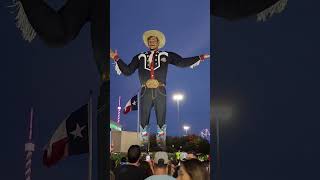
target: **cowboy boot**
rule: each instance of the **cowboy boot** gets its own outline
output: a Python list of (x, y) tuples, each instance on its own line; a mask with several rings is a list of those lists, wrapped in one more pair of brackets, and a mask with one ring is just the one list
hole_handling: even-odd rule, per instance
[(148, 126), (145, 126), (143, 129), (141, 125), (140, 124), (140, 142), (142, 151), (146, 152), (148, 151), (149, 139)]
[(166, 127), (167, 127), (165, 123), (161, 128), (158, 125), (157, 128), (157, 132), (156, 141), (159, 148), (160, 146), (161, 150), (165, 151), (166, 149)]

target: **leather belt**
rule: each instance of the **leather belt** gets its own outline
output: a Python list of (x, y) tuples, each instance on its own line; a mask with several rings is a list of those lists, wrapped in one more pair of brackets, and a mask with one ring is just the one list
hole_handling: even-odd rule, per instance
[(165, 87), (165, 84), (162, 83), (155, 79), (149, 79), (146, 83), (141, 86), (142, 87), (146, 87), (152, 89), (158, 88), (160, 86)]

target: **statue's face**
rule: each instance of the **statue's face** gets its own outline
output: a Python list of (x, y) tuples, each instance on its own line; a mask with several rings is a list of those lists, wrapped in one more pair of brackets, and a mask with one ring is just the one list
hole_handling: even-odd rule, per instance
[(158, 49), (159, 45), (159, 41), (157, 37), (153, 36), (152, 36), (148, 38), (148, 46), (151, 50)]

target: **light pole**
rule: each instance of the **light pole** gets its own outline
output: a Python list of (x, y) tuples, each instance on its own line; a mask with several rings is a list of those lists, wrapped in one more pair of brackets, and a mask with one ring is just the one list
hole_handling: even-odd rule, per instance
[(183, 128), (186, 132), (186, 137), (188, 133), (187, 133), (190, 128), (190, 126), (184, 125)]
[(178, 115), (178, 120), (177, 118), (179, 125), (180, 123), (180, 112), (179, 103), (182, 99), (183, 100), (184, 97), (183, 94), (179, 93), (175, 93), (177, 94), (173, 94), (173, 100), (176, 101), (177, 101), (177, 105)]

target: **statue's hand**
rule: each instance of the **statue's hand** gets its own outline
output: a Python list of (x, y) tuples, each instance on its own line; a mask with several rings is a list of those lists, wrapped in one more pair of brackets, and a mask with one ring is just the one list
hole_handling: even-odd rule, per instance
[(118, 54), (117, 50), (113, 51), (110, 47), (110, 58), (114, 60), (117, 60), (118, 58)]
[(210, 56), (209, 54), (204, 54), (199, 56), (200, 60), (202, 60), (202, 61), (211, 57)]
[(210, 58), (210, 54), (205, 54), (203, 55), (204, 59), (206, 59)]

